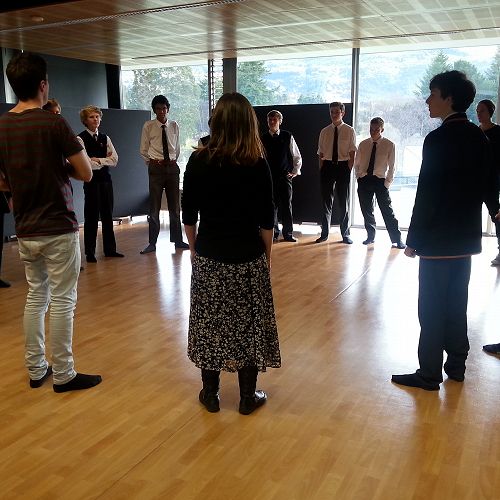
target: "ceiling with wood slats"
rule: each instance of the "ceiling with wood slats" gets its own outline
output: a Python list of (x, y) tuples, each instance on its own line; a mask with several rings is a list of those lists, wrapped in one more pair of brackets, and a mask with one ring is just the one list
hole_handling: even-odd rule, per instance
[(500, 0), (296, 0), (220, 0), (191, 2), (152, 0), (79, 0), (0, 13), (0, 43), (2, 47), (35, 51), (60, 56), (119, 65), (130, 68), (159, 64), (175, 64), (224, 57), (251, 58), (284, 57), (344, 51), (356, 47), (373, 50), (386, 47), (437, 46), (452, 43), (500, 43)]

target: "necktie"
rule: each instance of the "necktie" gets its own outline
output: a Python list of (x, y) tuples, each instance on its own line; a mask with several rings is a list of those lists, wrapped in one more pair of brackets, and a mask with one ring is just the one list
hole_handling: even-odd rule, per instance
[(98, 135), (96, 134), (94, 134), (93, 137), (95, 141), (97, 141)]
[(337, 165), (338, 161), (338, 127), (336, 126), (335, 128), (333, 144), (332, 157), (332, 163)]
[(169, 154), (167, 138), (166, 133), (166, 127), (167, 126), (163, 125), (161, 126), (162, 130), (162, 143), (164, 160), (170, 161), (169, 160)]
[(376, 152), (376, 147), (377, 143), (375, 141), (373, 144), (369, 162), (367, 173), (368, 176), (372, 176), (374, 173), (375, 158)]

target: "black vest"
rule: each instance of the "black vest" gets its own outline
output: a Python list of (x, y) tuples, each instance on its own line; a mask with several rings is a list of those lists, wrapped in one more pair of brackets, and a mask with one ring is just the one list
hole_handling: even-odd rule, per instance
[[(99, 133), (98, 134), (97, 140), (86, 130), (77, 135), (83, 140), (88, 157), (105, 158), (107, 157), (107, 135)], [(98, 170), (93, 170), (93, 176), (91, 182), (110, 182), (111, 178), (108, 166), (103, 166)]]
[(290, 149), (291, 133), (285, 130), (280, 130), (280, 134), (277, 136), (272, 136), (268, 131), (261, 137), (266, 151), (266, 157), (272, 173), (277, 174), (290, 173), (293, 169), (293, 161)]

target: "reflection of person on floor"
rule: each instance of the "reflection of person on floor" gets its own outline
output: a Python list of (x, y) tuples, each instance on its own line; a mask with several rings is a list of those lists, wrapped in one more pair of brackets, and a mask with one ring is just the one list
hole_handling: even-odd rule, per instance
[(124, 255), (116, 251), (116, 242), (113, 227), (113, 219), (112, 215), (114, 202), (112, 181), (109, 168), (117, 166), (118, 156), (110, 138), (99, 131), (102, 115), (101, 109), (94, 106), (87, 106), (80, 111), (80, 119), (86, 129), (77, 136), (84, 148), (90, 160), (93, 172), (92, 179), (83, 185), (85, 198), (84, 205), (84, 243), (86, 259), (89, 263), (97, 262), (95, 255), (99, 217), (101, 221), (103, 248), (105, 257), (124, 257)]
[[(198, 398), (210, 413), (219, 411), (219, 383), (220, 371), (238, 372), (240, 391), (239, 413), (248, 415), (268, 399), (264, 391), (256, 390), (258, 371), (265, 371), (267, 367), (279, 367), (281, 363), (270, 277), (270, 270), (274, 217), (271, 176), (258, 131), (258, 123), (253, 109), (245, 97), (237, 93), (222, 95), (214, 109), (209, 144), (191, 154), (184, 177), (182, 205), (183, 220), (192, 258), (191, 304), (188, 337), (188, 356), (201, 371), (203, 387)], [(197, 233), (198, 216), (200, 221)]]
[[(4, 214), (9, 213), (10, 211), (9, 205), (6, 194), (2, 191), (0, 191), (0, 277), (1, 275), (2, 263), (2, 259), (4, 239)], [(0, 288), (7, 288), (11, 286), (9, 282), (0, 278)]]
[(381, 135), (384, 130), (384, 119), (375, 116), (370, 122), (370, 138), (364, 140), (359, 144), (354, 163), (358, 186), (358, 193), (361, 210), (364, 218), (364, 222), (367, 233), (367, 239), (362, 243), (368, 245), (374, 243), (376, 230), (376, 221), (374, 215), (374, 196), (376, 198), (392, 243), (397, 249), (404, 249), (405, 245), (401, 242), (401, 233), (392, 208), (392, 203), (389, 192), (389, 187), (393, 181), (395, 170), (395, 144)]
[[(499, 216), (498, 189), (488, 181), (491, 168), (490, 148), (487, 138), (479, 128), (468, 120), (466, 111), (473, 101), (476, 92), (474, 84), (462, 72), (454, 70), (435, 75), (430, 82), (430, 94), (426, 101), (431, 118), (442, 118), (442, 125), (427, 135), (423, 145), (421, 167), (413, 212), (408, 232), (405, 254), (410, 257), (420, 256), (418, 314), (421, 328), (418, 350), (419, 368), (415, 373), (392, 376), (392, 381), (398, 384), (428, 390), (439, 390), (443, 377), (443, 353), (447, 354), (444, 370), (450, 380), (463, 383), (469, 347), (467, 319), (468, 287), (471, 269), (471, 255), (481, 253), (482, 225), (482, 203), (486, 202), (492, 217)], [(495, 212), (491, 212), (494, 204)]]
[[(60, 115), (49, 113), (41, 109), (47, 98), (49, 87), (46, 62), (41, 56), (27, 52), (23, 52), (13, 57), (5, 70), (10, 84), (19, 100), (17, 105), (0, 117), (0, 133), (3, 139), (0, 145), (0, 190), (8, 190), (12, 193), (14, 218), (20, 256), (24, 264), (29, 289), (24, 314), (25, 348), (25, 362), (28, 369), (31, 388), (39, 388), (53, 372), (53, 390), (57, 393), (90, 388), (102, 382), (100, 375), (86, 375), (75, 371), (72, 351), (73, 317), (77, 299), (77, 284), (80, 266), (79, 228), (74, 209), (72, 192), (69, 176), (88, 182), (92, 176), (91, 165), (80, 144), (66, 121)], [(50, 335), (53, 367), (47, 363), (45, 348), (45, 317), (50, 304)]]

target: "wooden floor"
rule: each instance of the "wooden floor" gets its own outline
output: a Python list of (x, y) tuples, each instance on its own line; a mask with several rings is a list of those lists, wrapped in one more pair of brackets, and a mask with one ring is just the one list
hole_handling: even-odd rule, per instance
[(391, 384), (390, 374), (414, 371), (417, 366), (417, 260), (407, 259), (400, 250), (390, 249), (387, 232), (379, 231), (375, 247), (363, 247), (364, 231), (353, 230), (353, 246), (339, 244), (337, 231), (326, 244), (313, 245), (316, 234), (299, 235), (299, 244), (281, 242), (274, 246), (272, 279), (284, 366), (261, 375), (258, 385), (269, 393), (269, 402), (250, 417), (237, 412), (239, 396), (235, 374), (222, 374), (221, 413), (210, 414), (198, 403), (199, 373), (185, 356), (189, 306), (190, 265), (189, 252), (175, 251), (163, 229), (156, 255), (138, 255), (147, 242), (148, 227), (145, 222), (115, 227), (119, 250), (126, 254), (125, 259), (106, 259), (98, 252), (98, 263), (87, 265), (81, 275), (75, 322), (74, 347), (77, 371), (103, 374), (103, 384), (91, 390), (56, 395), (49, 383), (37, 390), (30, 389), (23, 361), (22, 313), (27, 289), (15, 242), (4, 247), (3, 277), (13, 282), (11, 289), (0, 290), (0, 370), (0, 499), (180, 499), (229, 500), (390, 499), (500, 499), (500, 360), (481, 351), (482, 344), (500, 341), (500, 269), (489, 266), (496, 250), (495, 238), (485, 238), (483, 255), (474, 257), (469, 301), (470, 355), (464, 384), (446, 380), (438, 393), (401, 387)]

